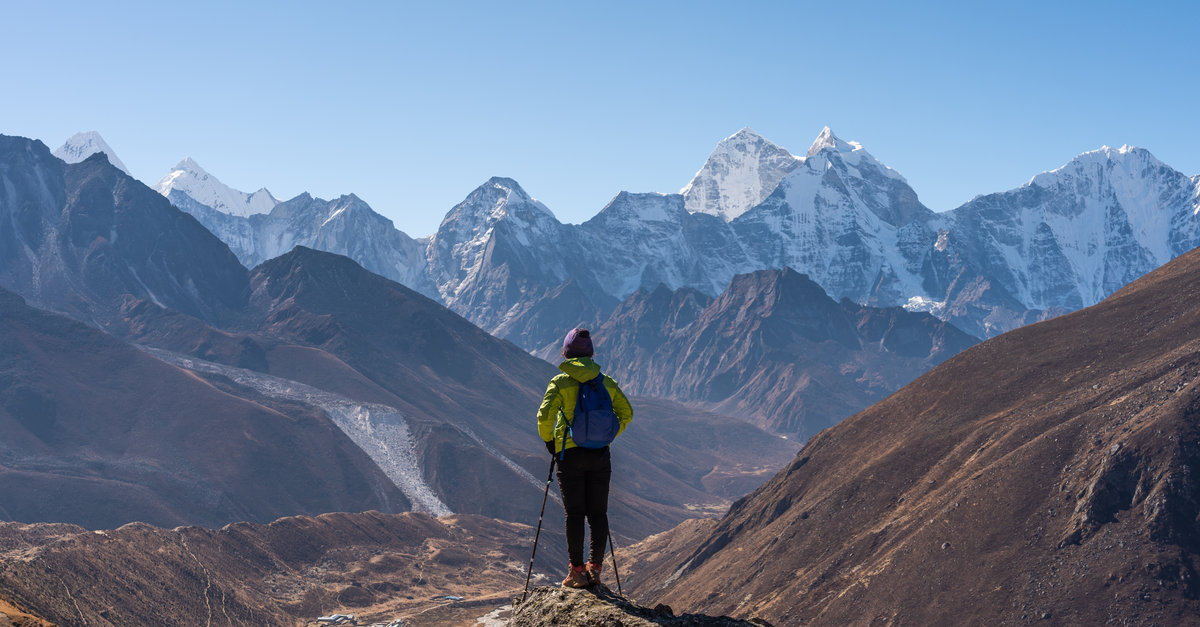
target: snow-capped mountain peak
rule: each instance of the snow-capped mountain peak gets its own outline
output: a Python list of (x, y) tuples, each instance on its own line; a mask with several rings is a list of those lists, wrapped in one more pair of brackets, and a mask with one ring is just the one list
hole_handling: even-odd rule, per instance
[(180, 161), (172, 170), (181, 170), (205, 175), (209, 174), (196, 161), (189, 156)]
[(447, 214), (443, 226), (448, 222), (472, 223), (480, 226), (489, 225), (502, 219), (539, 222), (548, 219), (558, 223), (550, 209), (527, 193), (515, 180), (505, 177), (492, 177), (473, 191), (465, 200)]
[(770, 195), (784, 175), (796, 168), (802, 160), (792, 155), (785, 149), (773, 143), (747, 127), (719, 142), (703, 166), (680, 192), (684, 197), (687, 210), (692, 213), (705, 213), (718, 216), (728, 221), (733, 220), (761, 202)]
[(847, 153), (862, 149), (862, 146), (856, 142), (847, 142), (837, 137), (830, 127), (825, 126), (810, 147), (806, 154), (807, 157), (811, 157), (817, 154), (822, 150), (826, 148), (831, 148), (840, 153)]
[(131, 174), (113, 150), (105, 141), (98, 132), (94, 131), (76, 133), (66, 140), (64, 144), (54, 151), (53, 155), (68, 163), (78, 163), (98, 152), (103, 152), (110, 163), (127, 174)]
[[(826, 125), (807, 151), (805, 159), (810, 160), (817, 157), (834, 155), (848, 165), (861, 170), (865, 168), (877, 169), (879, 173), (889, 178), (902, 182), (906, 182), (903, 176), (893, 169), (879, 161), (863, 148), (862, 144), (855, 141), (845, 141), (839, 137)], [(815, 167), (814, 163), (809, 165)]]
[(205, 170), (193, 158), (187, 157), (181, 161), (155, 185), (154, 190), (170, 199), (172, 192), (182, 193), (199, 203), (222, 213), (244, 217), (256, 214), (269, 213), (279, 202), (264, 187), (251, 194), (236, 190), (225, 185)]
[(1146, 149), (1126, 144), (1118, 148), (1106, 146), (1079, 155), (1066, 164), (1056, 169), (1043, 172), (1031, 178), (1028, 184), (1043, 187), (1055, 185), (1061, 178), (1088, 168), (1103, 166), (1109, 168), (1118, 168), (1134, 175), (1140, 172), (1168, 167)]

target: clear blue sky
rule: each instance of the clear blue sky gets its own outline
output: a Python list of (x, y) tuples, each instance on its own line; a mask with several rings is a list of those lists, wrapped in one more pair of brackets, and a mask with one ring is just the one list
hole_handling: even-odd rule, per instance
[(447, 211), (491, 175), (512, 176), (566, 222), (580, 222), (597, 213), (618, 190), (675, 192), (687, 183), (719, 140), (746, 126), (801, 155), (825, 124), (904, 174), (926, 205), (940, 212), (978, 195), (1008, 189), (1100, 145), (1138, 144), (1187, 175), (1200, 174), (1200, 49), (1198, 2), (854, 2), (275, 2), (67, 2), (8, 0), (2, 5), (6, 30), (0, 41), (0, 133), (36, 137), (54, 148), (75, 131), (98, 130), (137, 177), (151, 185), (184, 156), (191, 156), (223, 182), (248, 192), (264, 186), (284, 200), (305, 190), (325, 198), (354, 192), (412, 236), (430, 235)]

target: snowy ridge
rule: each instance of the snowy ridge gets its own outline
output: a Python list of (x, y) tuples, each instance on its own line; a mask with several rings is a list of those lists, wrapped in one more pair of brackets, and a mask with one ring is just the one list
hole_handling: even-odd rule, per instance
[(1014, 297), (1031, 309), (1060, 308), (1071, 310), (1094, 304), (1126, 284), (1200, 244), (1197, 237), (1195, 184), (1192, 180), (1162, 163), (1145, 149), (1127, 146), (1116, 149), (1108, 147), (1082, 154), (1060, 168), (1037, 175), (1025, 186), (1000, 194), (980, 197), (949, 213), (962, 252), (995, 267), (995, 275)]
[(110, 163), (127, 174), (132, 176), (128, 169), (98, 132), (94, 131), (76, 133), (68, 138), (63, 145), (53, 151), (53, 155), (68, 163), (78, 163), (99, 152), (103, 152)]
[(154, 190), (165, 196), (170, 197), (172, 191), (177, 190), (189, 196), (197, 202), (225, 214), (242, 217), (270, 212), (279, 202), (264, 187), (250, 195), (226, 186), (189, 157), (182, 160), (154, 186)]

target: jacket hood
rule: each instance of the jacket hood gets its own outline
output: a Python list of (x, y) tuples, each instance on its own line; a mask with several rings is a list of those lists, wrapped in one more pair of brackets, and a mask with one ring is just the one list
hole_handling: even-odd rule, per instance
[(601, 373), (601, 367), (589, 357), (579, 357), (565, 360), (559, 365), (559, 369), (577, 381), (582, 382), (591, 380)]

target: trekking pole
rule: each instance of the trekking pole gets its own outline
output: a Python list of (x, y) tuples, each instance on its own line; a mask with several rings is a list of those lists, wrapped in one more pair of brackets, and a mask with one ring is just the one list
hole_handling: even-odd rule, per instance
[(609, 529), (608, 536), (613, 565), (614, 574), (618, 588), (618, 593), (623, 597), (623, 592), (621, 586), (618, 569), (617, 568), (617, 562), (615, 556), (615, 546), (612, 539), (611, 529), (610, 531)]
[(527, 574), (524, 591), (520, 602), (524, 602), (528, 593), (530, 579), (535, 557), (546, 504), (548, 497), (549, 488), (552, 482), (553, 472), (558, 457), (552, 457), (550, 468), (546, 482), (546, 487), (535, 536), (535, 540)]

